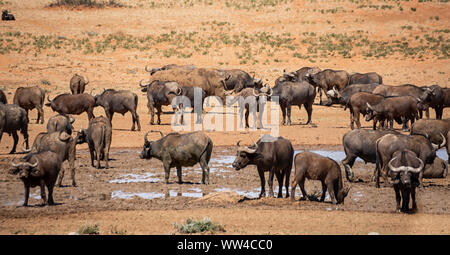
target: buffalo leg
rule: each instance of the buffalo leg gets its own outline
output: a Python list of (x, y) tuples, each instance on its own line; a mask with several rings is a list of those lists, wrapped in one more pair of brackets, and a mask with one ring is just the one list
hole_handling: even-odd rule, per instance
[(24, 197), (24, 201), (23, 206), (28, 206), (28, 202), (29, 198), (30, 187), (26, 184), (24, 183), (25, 192)]
[(394, 189), (396, 198), (396, 208), (397, 212), (400, 212), (401, 208), (400, 204), (401, 202), (401, 197), (398, 185), (394, 185)]
[(291, 201), (295, 201), (295, 190), (298, 183), (296, 179), (294, 179), (291, 185)]
[(246, 128), (250, 128), (249, 125), (248, 121), (249, 115), (249, 110), (247, 107), (245, 110), (245, 126)]
[[(326, 184), (323, 182), (322, 183), (322, 193), (321, 197), (319, 201), (322, 202), (324, 201), (326, 194), (327, 188), (328, 188)], [(329, 192), (331, 193), (330, 189)]]
[(286, 107), (285, 105), (281, 105), (280, 103), (280, 107), (282, 111), (282, 123), (280, 124), (285, 125), (286, 123)]
[(407, 188), (403, 188), (401, 189), (402, 201), (402, 212), (408, 212), (409, 210), (410, 192), (411, 191)]
[(139, 121), (139, 117), (137, 113), (135, 112), (137, 111), (133, 111), (132, 114), (132, 118), (133, 124), (131, 130), (132, 131), (136, 130), (135, 129), (135, 123), (136, 123), (138, 127), (138, 131), (142, 130), (141, 129), (140, 123)]
[[(285, 176), (285, 183), (286, 193), (286, 197), (287, 199), (290, 195), (289, 194), (289, 190), (290, 178), (291, 168), (287, 169), (283, 171), (283, 176)], [(282, 179), (283, 181), (283, 178)]]
[(356, 157), (346, 151), (345, 150), (346, 156), (346, 157), (343, 161), (342, 159), (342, 163), (344, 166), (346, 175), (346, 179), (350, 182), (352, 182), (354, 178), (354, 174), (352, 170), (352, 168), (356, 159)]
[(43, 204), (41, 205), (45, 205), (47, 204), (47, 200), (45, 190), (45, 182), (42, 178), (40, 182), (40, 183), (41, 199), (43, 200)]
[(157, 106), (157, 113), (158, 121), (157, 122), (159, 126), (161, 124), (161, 120), (160, 116), (162, 112), (161, 106), (159, 106), (161, 105)]
[(443, 108), (442, 106), (440, 107), (436, 107), (435, 109), (436, 115), (436, 119), (442, 119), (443, 112)]
[(166, 164), (164, 164), (165, 176), (165, 181), (167, 185), (169, 183), (170, 169), (170, 165)]
[(274, 171), (272, 168), (269, 173), (269, 177), (268, 181), (269, 187), (269, 197), (274, 197), (273, 188)]
[(287, 119), (288, 117), (287, 125), (290, 126), (291, 124), (291, 106), (289, 103), (286, 108), (287, 108)]
[(175, 167), (177, 168), (177, 172), (178, 182), (180, 184), (184, 183), (182, 181), (182, 167), (180, 166)]
[(149, 102), (148, 105), (147, 105), (151, 116), (150, 125), (154, 125), (154, 119), (155, 111), (153, 103)]
[(44, 124), (44, 111), (42, 107), (37, 107), (38, 111), (39, 116), (38, 114), (38, 116), (40, 120), (40, 123), (43, 124)]
[(62, 187), (62, 180), (64, 177), (65, 171), (65, 167), (62, 167), (61, 165), (61, 169), (58, 175), (57, 185), (60, 187)]
[(96, 168), (99, 169), (100, 169), (101, 154), (102, 154), (101, 150), (102, 150), (101, 146), (97, 145), (95, 149), (96, 153), (97, 164)]
[(260, 169), (258, 169), (258, 173), (260, 178), (261, 187), (261, 191), (259, 197), (259, 198), (264, 197), (265, 197), (266, 194), (265, 189), (265, 180), (264, 171)]
[(301, 178), (298, 183), (299, 183), (299, 186), (302, 193), (302, 198), (300, 198), (300, 200), (304, 200), (309, 199), (306, 191), (304, 186), (305, 182), (305, 178), (303, 177), (301, 177)]
[(312, 104), (305, 103), (304, 106), (307, 112), (308, 118), (307, 123), (305, 124), (310, 124), (311, 122), (312, 112), (313, 108), (312, 110)]
[(14, 131), (13, 133), (12, 131), (12, 136), (14, 141), (12, 150), (10, 151), (10, 155), (11, 154), (15, 153), (17, 144), (18, 143), (18, 139), (19, 139), (16, 131)]
[[(202, 184), (210, 185), (209, 177), (210, 169), (207, 162), (206, 155), (207, 157), (206, 153), (205, 153), (200, 160), (200, 162), (199, 162), (202, 169)], [(206, 158), (203, 158), (204, 157)]]
[[(350, 126), (352, 131), (354, 128), (354, 124), (356, 117), (355, 118), (355, 113), (354, 111), (350, 109)], [(357, 128), (359, 129), (360, 127), (358, 125), (358, 121), (357, 123)], [(359, 118), (359, 113), (358, 116)]]
[(412, 207), (412, 210), (415, 212), (417, 209), (416, 199), (415, 192), (415, 187), (412, 187), (411, 190)]
[(333, 204), (337, 204), (337, 198), (336, 200), (337, 190), (338, 186), (336, 182), (330, 181), (327, 185), (328, 190), (331, 200)]

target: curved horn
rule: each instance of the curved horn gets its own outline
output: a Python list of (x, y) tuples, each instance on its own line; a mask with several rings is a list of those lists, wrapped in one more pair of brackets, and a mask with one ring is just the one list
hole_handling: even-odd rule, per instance
[(143, 81), (142, 79), (139, 83), (139, 86), (144, 88), (148, 85), (150, 84), (142, 85), (142, 81)]
[(408, 170), (414, 173), (418, 173), (423, 169), (424, 165), (423, 161), (419, 158), (417, 158), (420, 162), (420, 166), (417, 168), (409, 167)]
[(36, 162), (37, 163), (32, 164), (28, 162), (23, 163), (27, 165), (28, 165), (33, 168), (37, 167), (39, 163), (37, 159)]
[(30, 149), (26, 149), (25, 146), (24, 147), (26, 141), (23, 141), (22, 145), (21, 146), (23, 152), (27, 153), (31, 152), (31, 147)]
[(150, 132), (159, 132), (161, 135), (161, 137), (164, 137), (164, 135), (162, 131), (157, 130), (153, 130)]
[(182, 91), (182, 89), (178, 87), (176, 91), (177, 96), (178, 95), (181, 95)]
[(333, 90), (337, 95), (338, 93), (338, 89), (337, 91), (336, 86), (333, 86)]
[(86, 76), (85, 82), (85, 86), (86, 85), (90, 82), (88, 76)]
[(67, 116), (69, 117), (69, 121), (72, 125), (75, 121), (75, 118), (72, 117), (72, 115)]
[(50, 104), (53, 100), (50, 100), (50, 98), (48, 94), (47, 96), (47, 100)]
[(394, 172), (399, 172), (403, 170), (406, 170), (406, 167), (402, 166), (400, 167), (396, 167), (392, 166), (392, 161), (393, 161), (398, 157), (395, 157), (391, 159), (388, 164), (389, 169)]
[(14, 167), (16, 168), (23, 164), (24, 163), (15, 164), (14, 162), (15, 158), (13, 158), (12, 160), (11, 158), (10, 164)]
[(148, 66), (146, 64), (145, 69), (145, 71), (151, 73), (151, 70), (148, 70)]
[(441, 132), (440, 135), (442, 138), (442, 143), (440, 144), (435, 144), (431, 142), (432, 146), (434, 150), (437, 150), (443, 147), (446, 143), (447, 142), (445, 137)]
[(61, 141), (66, 141), (70, 139), (72, 137), (66, 133), (67, 132), (61, 131), (59, 135), (60, 136), (58, 136)]

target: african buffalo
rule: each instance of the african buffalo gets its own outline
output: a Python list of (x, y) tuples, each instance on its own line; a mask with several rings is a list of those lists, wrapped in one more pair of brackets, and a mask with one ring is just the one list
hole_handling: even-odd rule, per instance
[(207, 135), (200, 131), (183, 134), (175, 133), (171, 133), (165, 136), (161, 131), (159, 131), (162, 137), (161, 139), (154, 141), (149, 141), (147, 137), (149, 132), (146, 133), (144, 137), (144, 144), (142, 152), (140, 156), (141, 159), (150, 159), (153, 157), (162, 161), (164, 166), (165, 176), (165, 182), (168, 183), (171, 168), (176, 166), (177, 170), (178, 182), (182, 184), (182, 167), (188, 167), (199, 163), (202, 169), (202, 184), (209, 184), (209, 174), (210, 170), (208, 165), (211, 155), (213, 147), (213, 142)]
[(400, 118), (403, 124), (402, 130), (407, 132), (407, 124), (408, 118), (411, 122), (411, 125), (413, 125), (415, 120), (419, 119), (418, 112), (418, 103), (417, 98), (410, 96), (401, 96), (397, 97), (388, 97), (381, 100), (378, 104), (372, 105), (369, 103), (367, 103), (367, 107), (366, 122), (376, 118), (388, 121), (391, 129), (393, 129), (393, 121)]
[(423, 173), (423, 178), (446, 178), (446, 177), (448, 173), (448, 166), (447, 162), (446, 162), (440, 158), (436, 157), (433, 163), (433, 164), (426, 164)]
[(383, 84), (381, 76), (375, 72), (371, 72), (367, 73), (363, 73), (365, 74), (357, 73), (350, 74), (349, 79), (349, 85), (354, 84), (369, 84), (374, 83), (379, 84)]
[(332, 203), (337, 204), (344, 203), (344, 200), (347, 195), (350, 188), (344, 188), (342, 176), (340, 167), (337, 162), (330, 158), (321, 156), (315, 153), (309, 152), (301, 152), (296, 155), (294, 160), (295, 172), (291, 187), (291, 200), (295, 201), (295, 189), (297, 185), (299, 185), (304, 199), (308, 197), (304, 187), (304, 183), (306, 179), (316, 180), (320, 180), (322, 184), (322, 194), (320, 202), (324, 202), (326, 191), (328, 190)]
[[(409, 150), (400, 150), (393, 153), (392, 158), (388, 163), (389, 170), (389, 174), (396, 195), (397, 211), (408, 212), (410, 211), (409, 206), (410, 196), (412, 200), (412, 210), (415, 211), (417, 207), (415, 196), (415, 190), (419, 183), (419, 175), (423, 172), (424, 162), (419, 158), (416, 155), (413, 151)], [(400, 208), (400, 203), (402, 204)]]
[(439, 144), (442, 142), (442, 138), (441, 134), (443, 134), (447, 139), (446, 147), (449, 158), (449, 164), (450, 162), (450, 148), (447, 135), (449, 135), (450, 127), (450, 119), (437, 120), (433, 119), (420, 119), (411, 126), (410, 135), (422, 135), (428, 138), (432, 142)]
[(8, 10), (2, 10), (2, 20), (5, 21), (10, 21), (15, 20), (15, 18), (13, 14), (9, 13), (8, 14)]
[[(256, 129), (257, 127), (257, 120), (258, 120), (260, 128), (264, 128), (262, 122), (262, 118), (264, 111), (264, 106), (267, 99), (262, 97), (270, 97), (273, 93), (271, 88), (267, 85), (257, 91), (253, 88), (248, 88), (244, 89), (238, 94), (237, 94), (235, 98), (228, 102), (227, 101), (227, 106), (230, 106), (237, 102), (239, 106), (240, 122), (240, 127), (243, 128), (244, 114), (245, 109), (245, 127), (249, 128), (248, 118), (251, 111), (253, 115), (253, 122), (254, 120), (253, 128)], [(259, 112), (259, 118), (257, 118), (256, 113)]]
[(4, 132), (8, 134), (13, 137), (14, 143), (12, 149), (9, 154), (15, 153), (17, 144), (19, 138), (16, 131), (20, 131), (23, 135), (27, 150), (29, 148), (28, 135), (28, 116), (26, 111), (22, 108), (14, 104), (4, 104), (0, 103), (0, 142)]
[[(328, 69), (315, 73), (309, 73), (305, 75), (306, 79), (314, 86), (319, 88), (320, 98), (320, 104), (322, 104), (322, 89), (326, 93), (327, 91), (332, 90), (335, 86), (338, 91), (342, 91), (349, 83), (349, 75), (346, 71), (340, 70), (335, 70)], [(327, 94), (328, 101), (331, 100)]]
[(262, 79), (260, 78), (254, 78), (255, 74), (254, 72), (252, 77), (246, 72), (242, 70), (238, 69), (231, 69), (229, 70), (218, 70), (224, 73), (223, 75), (228, 78), (225, 83), (226, 83), (226, 89), (229, 90), (233, 90), (235, 94), (239, 92), (243, 89), (248, 88), (254, 88), (258, 89), (262, 87)]
[(184, 65), (168, 64), (170, 65), (166, 65), (160, 68), (152, 68), (150, 71), (146, 65), (145, 70), (146, 71), (150, 73), (150, 76), (159, 71), (162, 71), (171, 69), (175, 69), (179, 68), (187, 70), (192, 70), (196, 68), (195, 65)]
[(265, 135), (257, 141), (253, 146), (240, 146), (240, 141), (237, 142), (237, 152), (236, 157), (232, 165), (237, 171), (249, 165), (256, 165), (260, 179), (261, 187), (261, 191), (259, 197), (265, 197), (266, 194), (265, 189), (265, 181), (264, 172), (269, 171), (269, 178), (268, 182), (269, 186), (269, 196), (273, 198), (273, 176), (276, 175), (279, 185), (278, 198), (282, 198), (282, 193), (283, 179), (285, 179), (286, 197), (289, 197), (289, 180), (292, 167), (292, 163), (294, 152), (294, 150), (290, 141), (282, 137), (275, 138), (268, 135)]
[(20, 87), (16, 89), (13, 100), (13, 103), (17, 105), (26, 110), (27, 114), (29, 110), (36, 108), (38, 112), (38, 116), (36, 121), (36, 125), (40, 121), (42, 125), (44, 122), (44, 112), (43, 107), (45, 96), (45, 90), (36, 86), (32, 87)]
[(286, 110), (288, 119), (287, 121), (287, 125), (291, 125), (291, 105), (297, 105), (301, 110), (301, 105), (303, 105), (307, 111), (308, 117), (306, 124), (310, 124), (311, 122), (312, 111), (313, 109), (312, 107), (316, 93), (314, 86), (305, 81), (301, 81), (299, 82), (283, 82), (279, 84), (272, 88), (272, 97), (277, 96), (279, 100), (280, 107), (282, 111), (283, 116), (282, 125), (286, 125)]
[(365, 163), (376, 163), (376, 141), (380, 138), (387, 134), (401, 134), (396, 131), (386, 130), (375, 130), (355, 129), (345, 134), (342, 139), (342, 142), (346, 156), (342, 161), (346, 173), (346, 177), (348, 181), (354, 181), (354, 174), (352, 168), (357, 157), (363, 159)]
[[(72, 186), (77, 186), (75, 179), (75, 170), (76, 148), (77, 142), (79, 138), (80, 134), (79, 132), (75, 138), (63, 131), (48, 133), (39, 133), (34, 140), (32, 148), (28, 150), (23, 149), (24, 151), (34, 153), (42, 152), (47, 151), (51, 151), (57, 154), (58, 158), (61, 162), (68, 161), (70, 172), (71, 172)], [(65, 170), (63, 168), (59, 175), (58, 182), (58, 186), (62, 187), (62, 180), (64, 176)]]
[[(384, 99), (383, 96), (370, 93), (366, 92), (358, 92), (353, 95), (350, 98), (348, 105), (350, 112), (350, 126), (353, 131), (354, 127), (354, 121), (358, 129), (362, 128), (361, 127), (360, 118), (360, 114), (366, 116), (368, 112), (367, 104), (376, 105)], [(384, 119), (380, 119), (377, 117), (373, 117), (373, 130), (376, 130), (376, 125), (379, 120), (382, 127), (384, 124)]]
[(95, 117), (93, 111), (96, 106), (95, 100), (93, 96), (87, 93), (71, 95), (73, 94), (64, 93), (66, 94), (61, 94), (57, 96), (52, 100), (47, 96), (48, 103), (45, 104), (46, 106), (51, 107), (52, 110), (61, 114), (72, 114), (79, 115), (86, 111), (89, 120)]
[[(388, 134), (376, 140), (376, 164), (375, 173), (376, 187), (379, 188), (379, 178), (382, 173), (385, 185), (387, 186), (388, 163), (392, 158), (393, 153), (400, 150), (411, 150), (422, 160), (424, 164), (432, 164), (436, 156), (436, 150), (443, 146), (447, 140), (442, 134), (443, 141), (440, 145), (432, 144), (425, 136), (419, 135)], [(419, 178), (420, 183), (422, 183), (423, 172), (421, 172)]]
[(275, 86), (279, 83), (286, 81), (296, 82), (297, 81), (302, 81), (306, 79), (306, 74), (315, 73), (321, 71), (320, 68), (316, 67), (303, 67), (293, 72), (286, 72), (284, 69), (283, 76), (281, 76), (275, 80)]
[[(190, 87), (184, 86), (176, 88), (176, 95), (173, 99), (173, 95), (168, 96), (168, 99), (172, 98), (171, 103), (172, 107), (175, 111), (175, 115), (181, 114), (181, 124), (184, 124), (184, 113), (186, 107), (191, 107), (193, 112), (197, 114), (196, 124), (201, 124), (201, 119), (203, 108), (203, 103), (206, 97), (206, 93), (202, 89), (198, 87)], [(196, 97), (198, 97), (198, 101), (196, 103)], [(199, 105), (194, 105), (197, 103)]]
[[(22, 162), (16, 163), (12, 161), (10, 162), (13, 167), (10, 171), (10, 174), (18, 174), (24, 185), (25, 191), (24, 201), (23, 206), (27, 206), (29, 197), (30, 187), (40, 186), (41, 193), (41, 197), (43, 201), (43, 205), (53, 205), (55, 204), (53, 198), (53, 189), (62, 164), (56, 153), (49, 151), (43, 151), (45, 152), (31, 153), (24, 157)], [(47, 186), (48, 192), (48, 200), (46, 199), (45, 186)]]
[(47, 133), (58, 132), (63, 131), (71, 135), (73, 130), (73, 126), (71, 125), (76, 121), (73, 117), (65, 115), (59, 114), (53, 116), (48, 120), (47, 127)]
[(110, 121), (106, 118), (102, 116), (94, 118), (90, 120), (88, 130), (82, 129), (79, 133), (79, 137), (77, 141), (77, 144), (88, 142), (91, 159), (91, 164), (94, 168), (94, 159), (97, 159), (97, 169), (101, 168), (100, 167), (100, 160), (103, 159), (105, 160), (105, 168), (109, 168), (108, 159), (109, 161), (109, 153), (112, 140), (112, 127)]
[(112, 123), (114, 113), (119, 113), (123, 115), (127, 112), (131, 112), (133, 125), (132, 123), (131, 131), (135, 131), (135, 124), (137, 124), (137, 130), (140, 131), (141, 127), (139, 119), (139, 115), (137, 113), (138, 100), (138, 96), (134, 93), (128, 90), (120, 90), (108, 89), (104, 90), (102, 94), (94, 96), (95, 102), (95, 106), (102, 106), (104, 109), (107, 117), (110, 121)]
[[(442, 119), (443, 111), (445, 103), (445, 94), (443, 89), (438, 85), (434, 85), (427, 87), (424, 92), (420, 98), (420, 103), (421, 105), (425, 105), (425, 108), (430, 107), (434, 109), (436, 114), (436, 119)], [(429, 117), (429, 115), (426, 116)]]
[(151, 116), (150, 124), (153, 125), (154, 121), (155, 108), (157, 109), (158, 125), (161, 124), (160, 116), (162, 112), (162, 105), (170, 105), (172, 101), (177, 95), (177, 91), (180, 87), (179, 83), (173, 82), (167, 82), (156, 80), (143, 85), (141, 80), (139, 86), (141, 87), (141, 91), (147, 93), (147, 98), (148, 102), (147, 105), (149, 109)]
[(338, 91), (335, 86), (333, 89), (326, 92), (328, 96), (329, 96), (331, 100), (326, 104), (328, 106), (334, 103), (336, 103), (340, 104), (344, 106), (344, 110), (348, 107), (350, 99), (353, 95), (359, 92), (367, 92), (371, 93), (379, 84), (375, 83), (370, 83), (372, 84), (353, 84), (346, 87), (341, 91)]
[(79, 75), (76, 73), (70, 80), (69, 86), (72, 94), (80, 94), (84, 93), (85, 89), (85, 87), (89, 82), (89, 80), (87, 76), (85, 80), (84, 77)]

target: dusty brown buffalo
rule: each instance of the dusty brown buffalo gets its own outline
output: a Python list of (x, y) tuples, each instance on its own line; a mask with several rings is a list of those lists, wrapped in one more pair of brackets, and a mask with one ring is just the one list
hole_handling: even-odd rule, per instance
[(433, 163), (434, 164), (429, 164), (425, 165), (425, 168), (423, 172), (423, 178), (446, 178), (446, 177), (448, 173), (448, 166), (447, 162), (446, 162), (440, 158), (436, 157)]
[[(44, 151), (46, 152), (34, 153), (29, 154), (23, 158), (22, 162), (18, 163), (11, 162), (13, 169), (9, 172), (12, 174), (18, 174), (24, 185), (25, 191), (24, 201), (23, 206), (27, 206), (29, 197), (30, 187), (40, 186), (41, 193), (41, 197), (43, 201), (43, 205), (53, 205), (55, 204), (53, 198), (53, 189), (62, 163), (59, 159), (57, 154), (50, 151)], [(45, 186), (47, 186), (48, 192), (48, 200), (46, 199)]]
[[(385, 186), (387, 186), (388, 163), (392, 158), (393, 153), (397, 151), (410, 150), (414, 152), (418, 158), (419, 158), (426, 164), (432, 164), (436, 157), (436, 150), (444, 145), (446, 139), (442, 136), (444, 141), (439, 145), (433, 144), (425, 137), (421, 135), (388, 134), (376, 140), (376, 166), (374, 174), (377, 188), (380, 188), (379, 181), (380, 174), (383, 175)], [(420, 172), (419, 179), (420, 183), (422, 183), (423, 172)]]
[(335, 103), (340, 104), (344, 106), (344, 110), (348, 107), (351, 96), (359, 92), (367, 92), (371, 93), (379, 84), (373, 83), (369, 84), (353, 84), (348, 86), (341, 91), (338, 91), (334, 86), (332, 90), (327, 91), (327, 95), (329, 96), (331, 100), (326, 104), (328, 106)]
[[(65, 132), (61, 130), (60, 132), (46, 133), (39, 133), (36, 137), (30, 150), (25, 150), (23, 151), (34, 153), (42, 152), (47, 151), (51, 151), (57, 154), (58, 158), (61, 162), (68, 161), (69, 169), (71, 174), (72, 184), (74, 187), (77, 186), (75, 179), (75, 170), (76, 148), (77, 140), (79, 139), (80, 133), (74, 138)], [(61, 187), (65, 171), (63, 168), (59, 175), (58, 181), (57, 185)]]
[(195, 65), (182, 65), (171, 64), (158, 68), (152, 68), (150, 71), (146, 65), (145, 70), (146, 71), (150, 73), (150, 75), (152, 75), (157, 72), (171, 69), (176, 69), (178, 68), (188, 70), (192, 70), (196, 68)]
[(0, 103), (7, 104), (7, 99), (5, 94), (3, 90), (1, 88), (0, 91)]
[(105, 160), (105, 168), (109, 168), (108, 159), (109, 161), (109, 153), (112, 140), (112, 127), (110, 122), (106, 117), (100, 116), (90, 120), (88, 130), (81, 129), (79, 133), (79, 137), (77, 141), (78, 144), (86, 142), (89, 146), (89, 148), (91, 159), (91, 164), (94, 168), (94, 160), (97, 159), (97, 169), (101, 168), (100, 167), (100, 160), (103, 159)]
[[(370, 93), (366, 92), (358, 92), (353, 95), (350, 98), (348, 105), (350, 112), (350, 125), (351, 129), (354, 129), (354, 122), (359, 130), (361, 128), (360, 117), (361, 113), (364, 117), (368, 113), (367, 109), (367, 104), (376, 105), (381, 102), (384, 98), (383, 96)], [(376, 130), (376, 126), (378, 121), (382, 121), (381, 125), (385, 124), (384, 123), (384, 119), (380, 119), (377, 117), (373, 119), (373, 129)]]
[(85, 87), (89, 82), (89, 80), (87, 76), (85, 80), (84, 77), (77, 74), (73, 74), (75, 75), (71, 78), (69, 86), (72, 94), (80, 94), (84, 93), (85, 89)]
[(382, 84), (382, 77), (378, 74), (375, 72), (370, 72), (368, 73), (363, 73), (365, 74), (358, 73), (354, 73), (350, 75), (349, 80), (349, 85), (354, 84), (369, 84), (373, 83)]
[(398, 97), (391, 97), (385, 98), (375, 105), (371, 105), (370, 103), (367, 103), (367, 107), (366, 121), (369, 121), (375, 118), (388, 121), (391, 129), (393, 129), (393, 121), (397, 119), (401, 119), (403, 126), (403, 131), (408, 131), (407, 121), (410, 120), (412, 126), (415, 120), (419, 119), (418, 112), (418, 103), (417, 98), (410, 96), (400, 96)]
[(226, 81), (229, 76), (225, 76), (225, 73), (215, 69), (207, 68), (197, 68), (192, 70), (176, 69), (171, 69), (157, 72), (150, 77), (150, 83), (155, 80), (164, 81), (173, 81), (179, 84), (179, 86), (185, 86), (198, 87), (202, 88), (205, 92), (207, 96), (217, 96), (221, 98), (224, 103), (226, 95), (231, 92), (226, 93)]
[[(338, 91), (342, 91), (349, 83), (349, 75), (346, 71), (340, 70), (335, 70), (328, 69), (315, 73), (310, 73), (306, 74), (307, 80), (314, 86), (319, 87), (320, 104), (322, 104), (322, 89), (326, 93), (327, 91), (332, 90), (335, 86)], [(328, 101), (331, 100), (327, 94)]]
[(9, 154), (15, 153), (17, 144), (19, 138), (16, 131), (20, 131), (23, 135), (24, 139), (24, 143), (27, 149), (29, 148), (28, 135), (28, 117), (26, 111), (22, 108), (14, 104), (9, 104), (5, 105), (0, 103), (0, 142), (2, 137), (3, 133), (6, 133), (13, 137), (14, 143), (12, 149)]
[(148, 102), (147, 105), (149, 109), (151, 116), (150, 124), (153, 125), (154, 123), (155, 108), (157, 109), (158, 125), (161, 124), (160, 116), (162, 112), (162, 105), (170, 105), (172, 101), (177, 95), (177, 91), (179, 87), (181, 87), (178, 83), (174, 82), (167, 82), (155, 80), (146, 84), (142, 84), (142, 80), (139, 85), (141, 87), (141, 91), (147, 93), (147, 98)]
[(85, 93), (72, 95), (73, 94), (64, 93), (66, 94), (61, 94), (57, 96), (52, 100), (50, 100), (49, 96), (47, 97), (48, 103), (45, 104), (46, 106), (51, 107), (52, 110), (61, 114), (70, 114), (79, 115), (86, 111), (89, 120), (95, 117), (93, 113), (94, 107), (96, 106), (94, 97), (91, 95)]
[[(427, 87), (424, 92), (420, 98), (420, 106), (422, 106), (423, 105), (426, 110), (429, 107), (435, 109), (436, 117), (436, 119), (442, 119), (443, 111), (445, 103), (445, 93), (443, 89), (438, 85), (434, 85)], [(429, 117), (429, 115), (426, 116)]]
[(275, 86), (282, 82), (287, 81), (295, 82), (298, 81), (302, 81), (306, 79), (306, 74), (311, 73), (316, 73), (321, 71), (320, 68), (316, 67), (303, 67), (293, 72), (286, 72), (284, 69), (283, 75), (276, 79), (275, 82)]
[(41, 122), (42, 125), (44, 122), (44, 114), (43, 107), (45, 96), (45, 90), (36, 86), (32, 87), (19, 87), (15, 92), (13, 100), (13, 103), (17, 105), (26, 110), (27, 114), (29, 110), (36, 108), (38, 112), (38, 116), (36, 122), (37, 123)]
[(291, 125), (291, 105), (297, 105), (301, 110), (301, 104), (305, 107), (308, 117), (306, 124), (311, 124), (312, 112), (313, 108), (312, 107), (316, 93), (314, 86), (305, 81), (301, 81), (299, 82), (284, 82), (280, 83), (273, 88), (272, 89), (272, 97), (278, 97), (281, 110), (282, 110), (282, 117), (283, 115), (282, 125), (286, 125), (286, 112), (287, 114), (287, 125)]
[[(196, 113), (196, 124), (201, 124), (201, 119), (203, 108), (203, 103), (206, 97), (206, 93), (202, 89), (198, 87), (190, 87), (185, 86), (181, 87), (177, 87), (176, 92), (176, 96), (174, 99), (172, 95), (168, 95), (168, 99), (172, 98), (171, 103), (172, 107), (177, 115), (181, 114), (181, 124), (184, 124), (184, 113), (186, 107), (192, 107), (192, 111)], [(196, 102), (196, 97), (198, 99)], [(170, 88), (167, 89), (171, 90)]]
[(240, 92), (242, 89), (249, 88), (258, 88), (262, 87), (262, 79), (260, 78), (256, 78), (255, 80), (255, 74), (254, 72), (252, 77), (246, 72), (240, 69), (232, 69), (228, 70), (219, 70), (217, 71), (223, 72), (222, 76), (228, 77), (228, 79), (226, 79), (226, 89), (228, 90), (232, 90), (236, 93)]
[(58, 132), (63, 131), (71, 135), (73, 130), (73, 126), (72, 125), (75, 121), (75, 119), (70, 116), (59, 114), (53, 116), (48, 120), (47, 127), (47, 133)]
[(141, 127), (139, 117), (137, 113), (138, 99), (138, 95), (128, 90), (122, 90), (106, 89), (102, 94), (94, 96), (95, 102), (95, 106), (101, 106), (104, 108), (107, 118), (112, 122), (113, 117), (116, 112), (123, 115), (127, 112), (131, 112), (133, 125), (132, 123), (131, 131), (135, 131), (135, 124), (137, 124), (137, 130), (140, 131)]
[(299, 185), (304, 199), (309, 198), (304, 187), (304, 183), (306, 179), (315, 180), (320, 180), (322, 184), (322, 195), (319, 202), (324, 202), (326, 191), (328, 190), (332, 203), (337, 204), (344, 203), (344, 200), (348, 193), (349, 188), (344, 188), (342, 176), (340, 167), (337, 162), (330, 158), (321, 156), (311, 152), (301, 152), (296, 155), (294, 160), (295, 172), (291, 187), (291, 200), (295, 201), (295, 189), (297, 185)]
[[(408, 212), (410, 211), (409, 206), (410, 196), (412, 200), (412, 210), (415, 211), (417, 207), (415, 196), (415, 190), (419, 183), (419, 176), (423, 171), (424, 164), (422, 160), (416, 156), (414, 152), (410, 150), (403, 150), (394, 152), (391, 159), (388, 164), (389, 169), (389, 173), (394, 190), (396, 195), (397, 211)], [(402, 204), (400, 208), (400, 203)]]
[(148, 131), (144, 137), (144, 143), (143, 150), (140, 156), (141, 159), (150, 159), (153, 157), (162, 161), (163, 163), (165, 174), (165, 182), (168, 183), (171, 168), (176, 166), (177, 170), (178, 182), (182, 184), (182, 167), (191, 166), (199, 163), (202, 169), (202, 184), (209, 184), (209, 174), (210, 170), (208, 166), (213, 147), (212, 140), (207, 135), (202, 132), (194, 132), (183, 134), (175, 133), (171, 133), (165, 136), (160, 130), (162, 138), (155, 141), (150, 141), (147, 139)]
[(274, 197), (273, 188), (273, 176), (276, 175), (279, 185), (278, 198), (282, 197), (283, 178), (285, 181), (286, 197), (289, 197), (289, 180), (292, 167), (292, 163), (294, 152), (294, 150), (290, 141), (282, 137), (275, 138), (268, 135), (265, 135), (255, 143), (254, 146), (249, 147), (245, 146), (240, 146), (240, 141), (237, 142), (237, 155), (232, 165), (237, 171), (249, 165), (256, 165), (260, 179), (261, 185), (261, 191), (259, 197), (265, 197), (266, 194), (265, 189), (265, 181), (264, 172), (269, 171), (269, 178), (268, 182), (269, 186), (269, 196)]
[(446, 145), (447, 153), (449, 156), (449, 164), (450, 162), (450, 148), (447, 135), (449, 135), (450, 127), (450, 119), (437, 120), (431, 119), (421, 119), (414, 123), (411, 128), (410, 135), (422, 135), (428, 138), (432, 142), (436, 144), (440, 144), (442, 142), (442, 138), (441, 134), (446, 135), (447, 141)]
[(347, 181), (354, 181), (354, 174), (352, 170), (355, 161), (358, 157), (364, 160), (365, 163), (376, 163), (376, 141), (380, 138), (387, 134), (401, 134), (395, 131), (385, 130), (373, 130), (357, 129), (349, 132), (344, 135), (342, 139), (342, 142), (346, 156), (342, 161), (343, 166), (344, 165)]

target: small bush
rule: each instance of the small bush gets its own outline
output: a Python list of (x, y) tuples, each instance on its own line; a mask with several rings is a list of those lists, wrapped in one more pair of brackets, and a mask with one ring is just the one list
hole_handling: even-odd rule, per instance
[(205, 218), (202, 220), (197, 220), (197, 221), (191, 218), (188, 218), (185, 224), (180, 224), (174, 223), (174, 227), (181, 233), (188, 233), (186, 234), (195, 233), (208, 232), (208, 231), (213, 233), (217, 231), (224, 232), (225, 232), (225, 229), (220, 225), (216, 223), (211, 222), (209, 218)]
[(86, 224), (81, 226), (79, 230), (78, 231), (79, 234), (92, 235), (98, 235), (99, 233), (99, 226), (97, 222), (96, 224), (92, 225)]
[(56, 0), (56, 1), (50, 4), (49, 3), (49, 7), (59, 7), (63, 6), (70, 7), (79, 7), (81, 6), (94, 8), (113, 7), (124, 7), (124, 5), (120, 3), (115, 0), (102, 1), (92, 0)]

